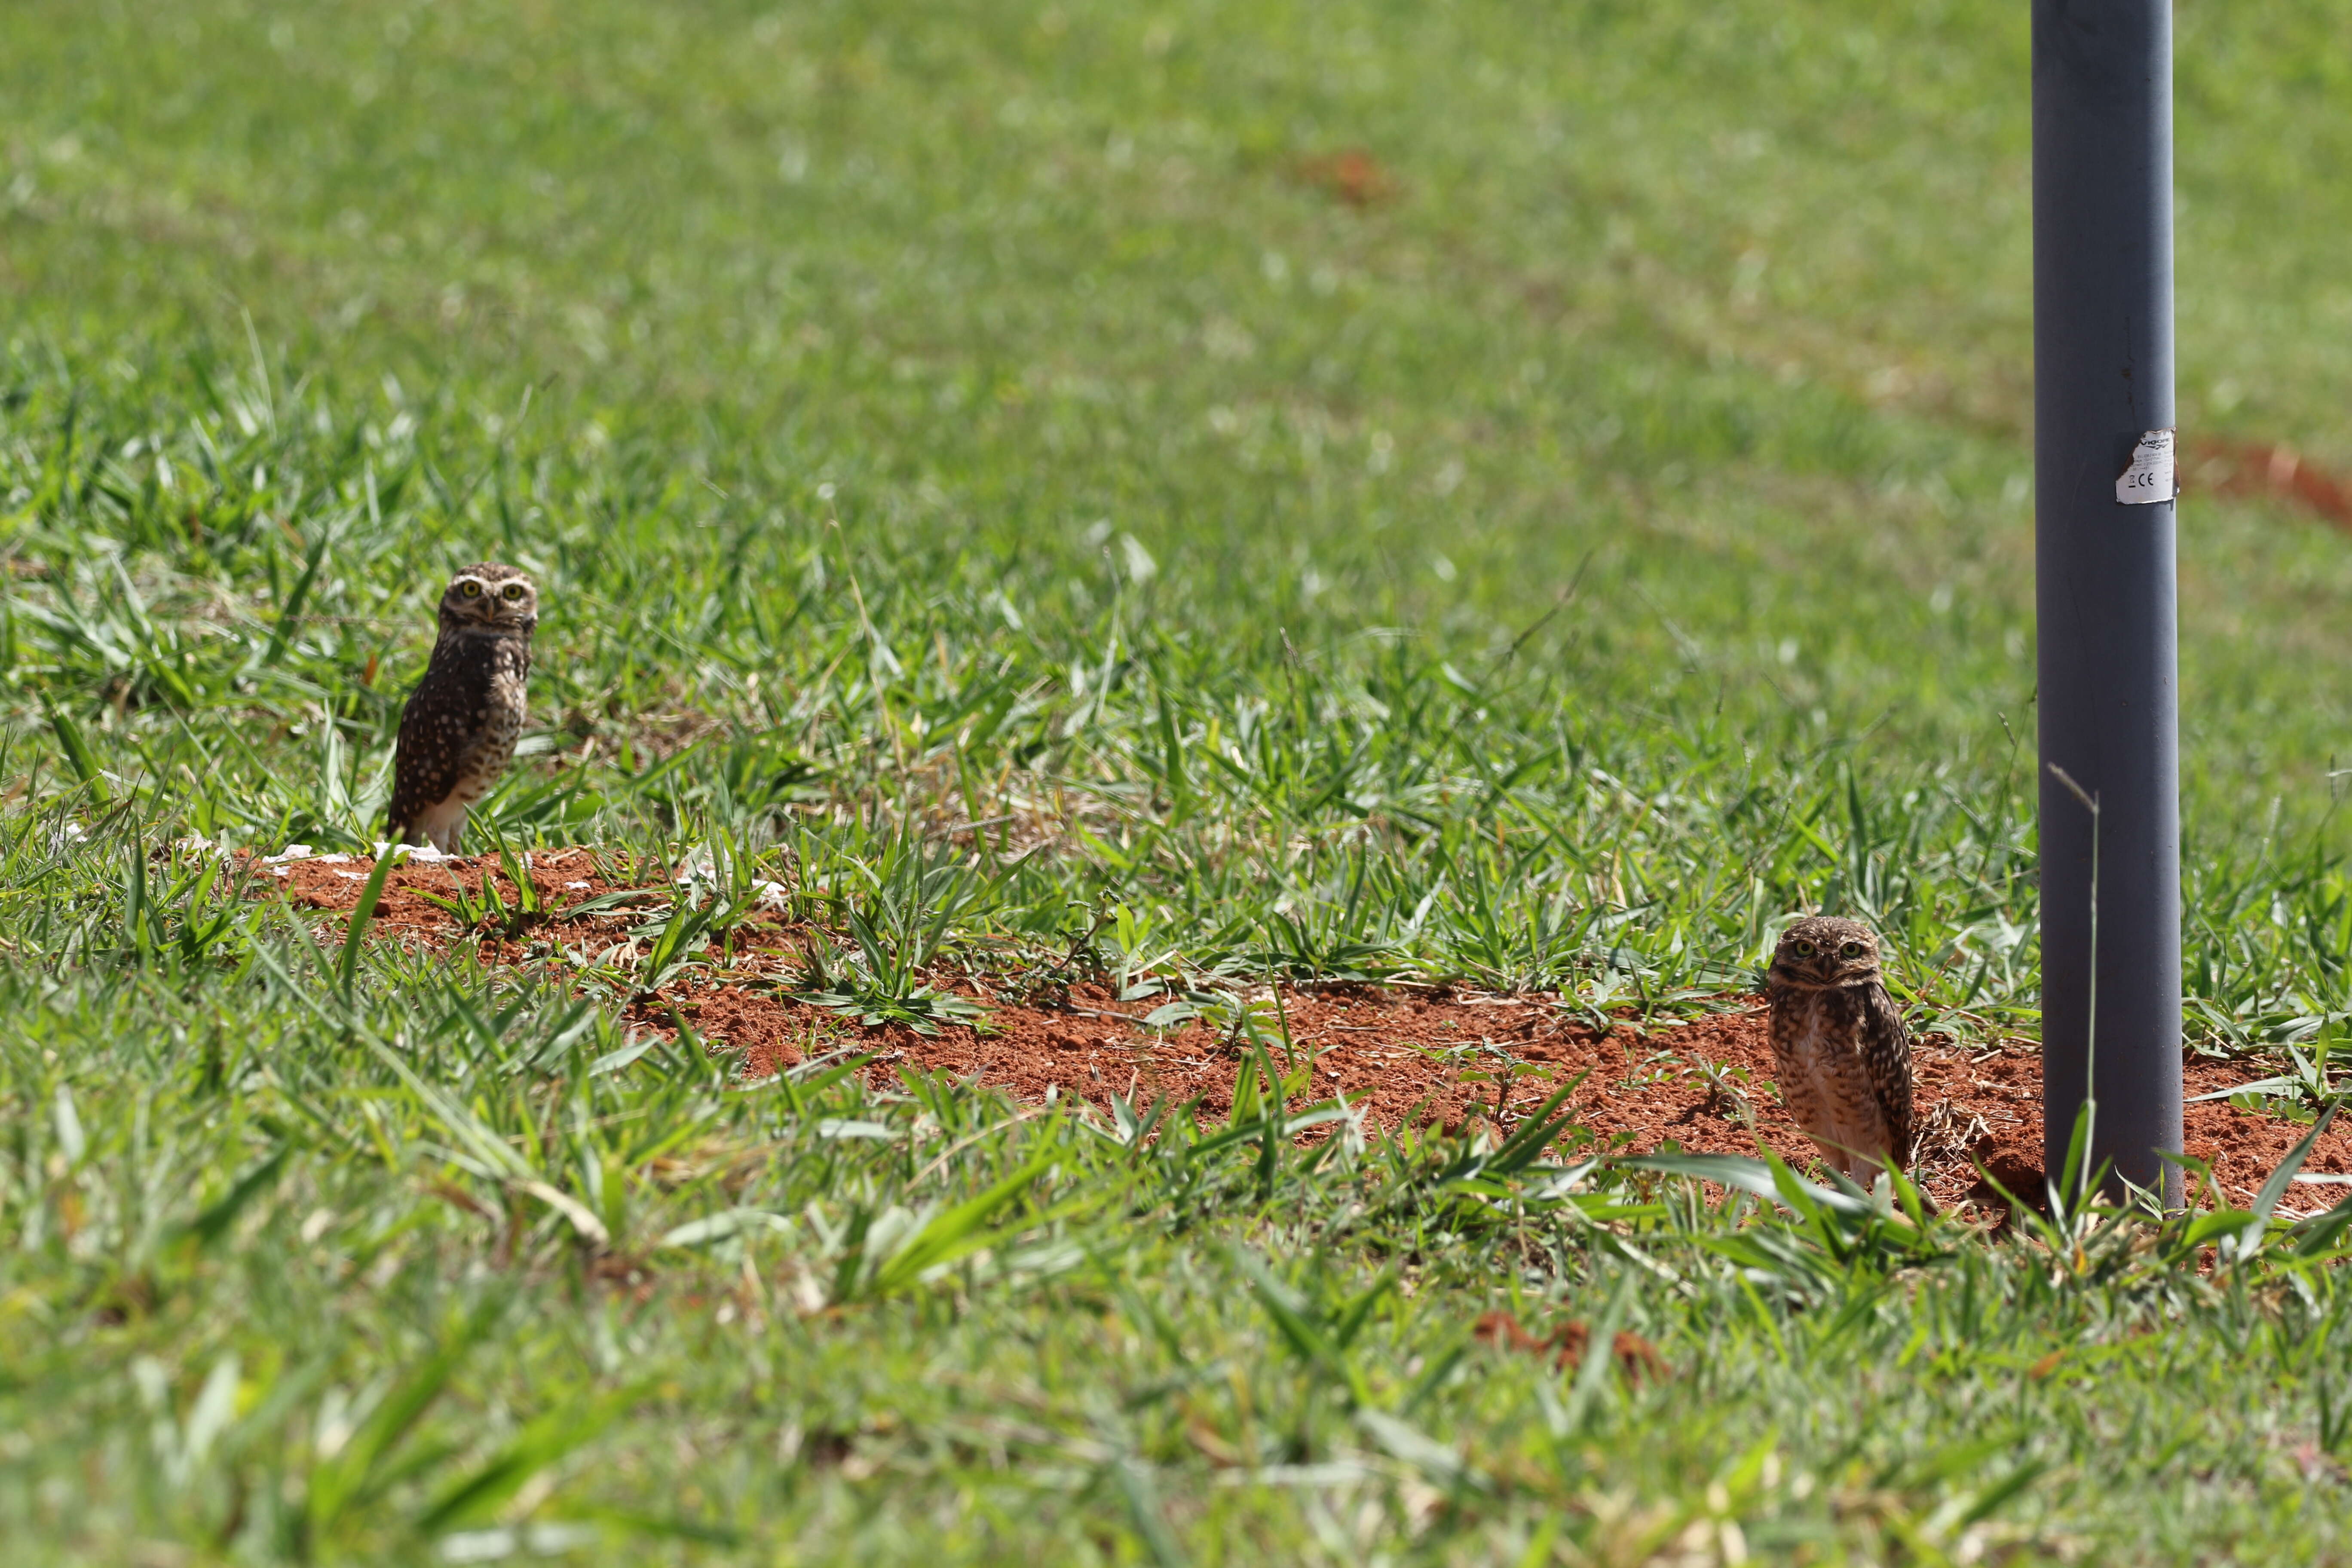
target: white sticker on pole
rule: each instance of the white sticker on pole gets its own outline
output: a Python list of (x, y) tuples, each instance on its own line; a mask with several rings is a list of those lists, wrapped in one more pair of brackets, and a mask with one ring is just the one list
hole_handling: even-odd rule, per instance
[(2169, 428), (2148, 430), (2138, 437), (2128, 467), (2116, 482), (2116, 496), (2119, 504), (2149, 504), (2171, 500), (2177, 498), (2176, 432)]

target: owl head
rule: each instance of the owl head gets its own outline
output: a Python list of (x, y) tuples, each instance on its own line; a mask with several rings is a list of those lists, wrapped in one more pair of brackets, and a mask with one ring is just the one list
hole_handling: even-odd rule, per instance
[(462, 568), (449, 582), (438, 605), (438, 620), (442, 631), (530, 636), (538, 623), (538, 590), (530, 578), (517, 568), (497, 563), (484, 563)]
[(1871, 929), (1855, 921), (1834, 917), (1816, 916), (1797, 920), (1784, 931), (1773, 954), (1769, 973), (1770, 984), (1811, 989), (1841, 987), (1877, 981), (1881, 975), (1879, 943)]

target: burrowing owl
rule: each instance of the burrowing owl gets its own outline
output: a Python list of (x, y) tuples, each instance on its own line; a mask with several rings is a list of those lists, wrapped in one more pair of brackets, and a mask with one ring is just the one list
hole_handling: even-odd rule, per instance
[(1781, 936), (1769, 971), (1769, 1029), (1780, 1089), (1792, 1115), (1831, 1164), (1867, 1184), (1885, 1163), (1907, 1163), (1912, 1134), (1913, 1085), (1908, 1038), (1900, 1013), (1882, 984), (1878, 942), (1870, 929), (1853, 920), (1811, 916), (1793, 922)]
[(500, 563), (481, 563), (462, 569), (449, 583), (438, 605), (438, 636), (425, 675), (406, 704), (400, 724), (387, 832), (395, 843), (428, 842), (446, 854), (456, 851), (469, 806), (486, 795), (509, 764), (524, 720), (531, 638), (539, 616), (536, 587), (521, 571)]

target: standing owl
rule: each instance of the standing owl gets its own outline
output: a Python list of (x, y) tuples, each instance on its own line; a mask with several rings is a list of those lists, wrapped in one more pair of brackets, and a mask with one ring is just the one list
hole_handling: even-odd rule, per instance
[(1867, 1185), (1885, 1163), (1907, 1164), (1911, 1146), (1913, 1087), (1909, 1043), (1901, 1015), (1882, 984), (1878, 941), (1868, 928), (1853, 920), (1811, 916), (1792, 923), (1780, 937), (1769, 971), (1769, 1030), (1780, 1087), (1791, 1114), (1831, 1164)]
[(386, 833), (396, 843), (429, 842), (443, 853), (455, 853), (470, 805), (486, 795), (509, 763), (525, 718), (526, 689), (538, 608), (536, 587), (521, 571), (501, 563), (467, 566), (451, 579), (437, 606), (438, 635), (426, 672), (404, 708), (399, 728)]

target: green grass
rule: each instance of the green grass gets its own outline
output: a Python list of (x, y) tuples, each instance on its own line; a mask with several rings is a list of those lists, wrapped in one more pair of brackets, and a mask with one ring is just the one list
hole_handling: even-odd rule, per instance
[[(2035, 1023), (2025, 44), (2013, 6), (1515, 6), (847, 7), (183, 5), (166, 14), (32, 0), (0, 50), (0, 1532), (51, 1562), (398, 1560), (545, 1549), (607, 1560), (1512, 1561), (2032, 1559), (2306, 1561), (2343, 1553), (2341, 1281), (2325, 1226), (2195, 1269), (2179, 1224), (1987, 1244), (1943, 1222), (1705, 1203), (1668, 1172), (1484, 1165), (1467, 1144), (1289, 1145), (1272, 1112), (1133, 1129), (924, 1081), (879, 1096), (827, 1069), (747, 1094), (692, 1050), (633, 1042), (595, 963), (557, 981), (315, 936), (186, 844), (351, 846), (370, 836), (441, 580), (486, 554), (530, 566), (543, 592), (531, 749), (487, 811), (507, 839), (777, 878), (837, 932), (845, 1006), (925, 1009), (923, 960), (1143, 975), (1452, 977), (1670, 1014), (1744, 979), (1790, 909), (1859, 911), (1895, 939), (1904, 991), (1969, 1038)], [(2183, 507), (2182, 679), (2192, 1034), (2208, 1049), (2276, 1051), (2346, 1012), (2352, 905), (2334, 797), (2352, 698), (2352, 544), (2276, 508), (2195, 496)], [(2352, 465), (2341, 248), (2341, 18), (2315, 5), (2180, 12), (2181, 423)], [(1638, 1331), (1672, 1375), (1558, 1374), (1470, 1339), (1489, 1309)], [(1317, 183), (1316, 159), (1355, 146), (1389, 172), (1389, 196), (1360, 209)]]

